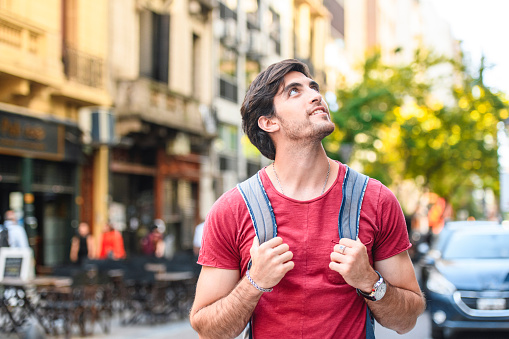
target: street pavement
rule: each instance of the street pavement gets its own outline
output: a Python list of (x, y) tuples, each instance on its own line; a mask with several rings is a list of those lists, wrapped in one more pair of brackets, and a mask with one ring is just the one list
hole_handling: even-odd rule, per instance
[[(198, 335), (191, 327), (188, 320), (174, 321), (166, 324), (156, 325), (120, 325), (117, 321), (113, 321), (111, 334), (104, 334), (97, 328), (94, 335), (85, 337), (89, 339), (179, 339), (199, 339)], [(375, 329), (376, 339), (427, 339), (431, 338), (429, 332), (429, 315), (426, 313), (419, 317), (416, 327), (407, 334), (400, 335), (393, 331), (384, 328), (377, 323)], [(81, 338), (74, 336), (72, 338)]]
[[(99, 329), (96, 329), (96, 335), (86, 337), (89, 339), (175, 339), (199, 339), (198, 335), (191, 327), (188, 320), (174, 321), (166, 324), (156, 325), (132, 325), (122, 326), (116, 321), (113, 322), (112, 330), (110, 334), (102, 334)], [(426, 312), (418, 320), (416, 327), (410, 332), (404, 335), (400, 335), (393, 331), (384, 328), (377, 324), (375, 330), (377, 339), (429, 339), (429, 316)]]

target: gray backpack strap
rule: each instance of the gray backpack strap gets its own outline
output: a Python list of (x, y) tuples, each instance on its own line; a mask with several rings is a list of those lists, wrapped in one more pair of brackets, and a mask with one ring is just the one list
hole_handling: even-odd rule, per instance
[[(272, 206), (261, 181), (260, 174), (260, 170), (259, 172), (236, 186), (242, 196), (247, 207), (257, 236), (260, 244), (277, 236), (277, 225)], [(251, 318), (245, 329), (243, 338), (248, 339), (253, 339)], [(251, 266), (251, 258), (248, 264), (248, 270)]]
[(258, 237), (260, 244), (277, 236), (277, 225), (272, 206), (261, 181), (260, 172), (259, 172), (250, 178), (241, 183), (236, 186), (243, 198), (250, 214), (256, 234)]
[[(359, 230), (360, 213), (364, 195), (369, 179), (369, 177), (352, 169), (347, 166), (342, 188), (342, 201), (338, 221), (338, 229), (340, 238), (347, 238), (356, 240), (358, 236)], [(375, 339), (374, 330), (374, 320), (369, 308), (366, 306), (366, 322), (365, 326), (366, 334), (366, 339)]]
[(361, 207), (364, 195), (369, 179), (369, 177), (352, 169), (347, 166), (342, 189), (342, 201), (338, 221), (338, 229), (340, 238), (347, 238), (356, 240), (359, 232), (359, 223)]

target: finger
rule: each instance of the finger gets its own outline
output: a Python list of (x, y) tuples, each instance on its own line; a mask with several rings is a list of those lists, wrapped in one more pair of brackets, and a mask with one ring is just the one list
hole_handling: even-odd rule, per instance
[(279, 258), (280, 262), (285, 263), (289, 261), (293, 258), (293, 253), (289, 251), (288, 251), (283, 254), (279, 256)]
[(336, 252), (332, 252), (330, 256), (331, 261), (338, 263), (343, 263), (343, 262), (346, 257), (343, 255)]
[(346, 251), (348, 247), (342, 244), (338, 244), (334, 246), (334, 252), (339, 253), (343, 255), (347, 254), (346, 253)]
[(329, 268), (334, 271), (339, 272), (337, 273), (342, 274), (341, 272), (342, 270), (342, 265), (340, 263), (334, 262), (330, 262), (329, 264)]
[(341, 238), (339, 242), (339, 244), (346, 245), (344, 246), (350, 247), (354, 247), (358, 244), (357, 240), (355, 240), (347, 238)]
[(279, 255), (280, 255), (288, 251), (289, 251), (289, 245), (285, 243), (283, 243), (275, 247), (274, 248), (274, 252)]
[(283, 239), (280, 237), (275, 237), (269, 240), (268, 240), (259, 246), (264, 246), (272, 248), (274, 248), (278, 246), (283, 243)]
[(284, 271), (285, 273), (293, 269), (295, 265), (293, 261), (288, 261), (283, 264)]

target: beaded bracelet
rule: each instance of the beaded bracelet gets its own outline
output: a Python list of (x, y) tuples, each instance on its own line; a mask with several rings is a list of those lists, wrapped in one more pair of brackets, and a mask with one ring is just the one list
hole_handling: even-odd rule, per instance
[(270, 289), (263, 288), (257, 285), (251, 277), (249, 273), (249, 270), (247, 270), (246, 273), (246, 275), (250, 283), (258, 290), (262, 292), (270, 292), (274, 289), (272, 288), (268, 288)]

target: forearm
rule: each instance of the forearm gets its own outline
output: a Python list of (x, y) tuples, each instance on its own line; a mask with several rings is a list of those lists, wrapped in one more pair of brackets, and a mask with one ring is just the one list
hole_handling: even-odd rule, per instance
[(400, 334), (409, 332), (415, 325), (418, 316), (424, 312), (425, 308), (425, 300), (421, 293), (417, 293), (412, 291), (396, 287), (387, 282), (387, 291), (384, 297), (378, 301), (367, 301), (368, 306), (373, 314), (378, 323), (385, 327), (393, 330)]
[(191, 311), (191, 326), (200, 334), (200, 338), (209, 339), (220, 338), (220, 339), (237, 337), (243, 330), (248, 322), (262, 294), (250, 284), (248, 280), (244, 277), (228, 295), (207, 306), (200, 309)]

